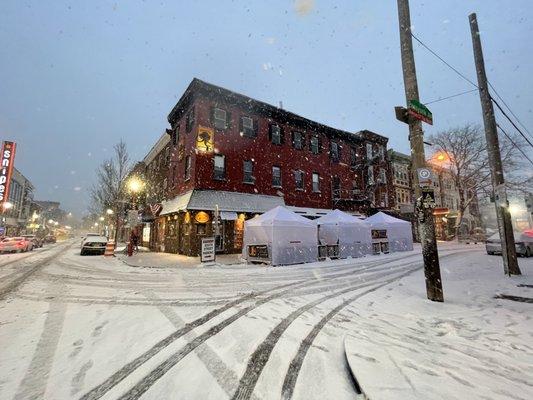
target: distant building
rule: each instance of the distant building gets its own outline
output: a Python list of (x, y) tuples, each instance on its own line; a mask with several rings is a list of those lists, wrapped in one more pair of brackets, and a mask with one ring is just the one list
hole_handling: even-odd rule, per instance
[(60, 202), (55, 201), (41, 200), (35, 200), (36, 205), (41, 208), (41, 216), (43, 221), (45, 225), (54, 224), (49, 222), (51, 220), (60, 224), (65, 224), (68, 213), (60, 208)]
[(9, 209), (5, 210), (2, 216), (2, 224), (5, 229), (5, 235), (10, 236), (20, 234), (24, 232), (32, 211), (30, 210), (33, 197), (34, 185), (17, 169), (14, 167), (9, 188), (9, 192), (7, 201), (13, 206)]
[(407, 155), (390, 149), (389, 152), (389, 159), (391, 164), (392, 184), (394, 192), (394, 209), (398, 214), (411, 215), (414, 211), (414, 198), (411, 175), (411, 158)]

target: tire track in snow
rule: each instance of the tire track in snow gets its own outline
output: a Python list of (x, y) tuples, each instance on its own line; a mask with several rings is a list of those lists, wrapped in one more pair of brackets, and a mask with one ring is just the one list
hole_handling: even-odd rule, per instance
[[(273, 294), (265, 298), (260, 299), (254, 304), (246, 307), (214, 326), (184, 346), (184, 347), (161, 363), (154, 369), (137, 383), (127, 392), (118, 399), (123, 400), (131, 400), (140, 398), (152, 385), (185, 357), (199, 346), (231, 324), (251, 311), (270, 301), (281, 297), (285, 293), (293, 291), (294, 287), (279, 293)], [(367, 282), (361, 285), (352, 287), (348, 289), (325, 296), (329, 298), (341, 295), (350, 291), (357, 290), (374, 284), (374, 282)], [(378, 275), (377, 279), (383, 276), (390, 275), (390, 273)], [(304, 281), (302, 286), (306, 284)]]
[[(40, 339), (36, 346), (33, 356), (25, 375), (18, 387), (14, 400), (28, 400), (41, 399), (45, 398), (46, 385), (60, 337), (63, 327), (67, 305), (64, 303), (54, 302), (49, 304), (49, 309), (44, 324)], [(66, 286), (56, 283), (50, 283), (47, 287), (47, 292), (51, 295), (66, 290)]]
[[(344, 307), (355, 300), (403, 277), (421, 268), (421, 265), (414, 268), (410, 268), (405, 272), (375, 286), (376, 282), (369, 282), (361, 285), (348, 288), (317, 299), (293, 311), (290, 315), (285, 318), (270, 332), (266, 338), (257, 348), (249, 359), (246, 370), (240, 381), (237, 389), (232, 398), (234, 400), (241, 400), (250, 399), (255, 388), (255, 386), (275, 346), (285, 331), (299, 316), (320, 304), (326, 301), (350, 292), (372, 286), (372, 288), (349, 298), (329, 312), (313, 329), (304, 341), (303, 348), (308, 347), (323, 326), (339, 311)], [(394, 272), (385, 275), (385, 276), (394, 274)], [(293, 369), (297, 376), (297, 371)]]
[[(95, 387), (81, 397), (81, 400), (91, 400), (98, 399), (127, 377), (135, 370), (172, 343), (194, 329), (204, 324), (224, 312), (247, 301), (280, 289), (289, 288), (279, 293), (272, 294), (267, 297), (257, 301), (255, 305), (245, 308), (246, 312), (234, 314), (230, 319), (236, 316), (228, 325), (245, 314), (252, 309), (256, 308), (269, 301), (291, 292), (295, 289), (301, 286), (309, 285), (326, 280), (322, 277), (318, 281), (317, 278), (302, 280), (278, 286), (265, 290), (251, 293), (243, 296), (220, 307), (189, 323), (158, 342), (144, 353), (121, 368), (99, 385)], [(376, 264), (371, 265), (338, 274), (334, 274), (326, 279), (336, 279), (347, 276), (357, 274), (363, 271), (374, 267)], [(389, 261), (381, 262), (381, 265), (399, 261), (397, 258)], [(200, 344), (199, 343), (191, 349), (191, 351)]]

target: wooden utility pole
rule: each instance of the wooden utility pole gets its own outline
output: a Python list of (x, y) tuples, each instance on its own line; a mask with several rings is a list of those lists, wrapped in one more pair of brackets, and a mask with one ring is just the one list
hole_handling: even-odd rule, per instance
[(472, 13), (469, 17), (475, 63), (484, 124), (488, 155), (495, 201), (496, 212), (502, 248), (502, 255), (504, 266), (504, 273), (510, 275), (521, 275), (517, 260), (512, 224), (505, 189), (504, 179), (496, 122), (491, 98), (488, 88), (483, 55), (476, 14)]
[[(432, 208), (423, 207), (417, 210), (421, 214), (418, 219), (418, 228), (422, 246), (427, 296), (429, 300), (443, 302), (443, 294), (435, 231), (435, 224)], [(410, 15), (408, 0), (397, 0), (398, 8), (402, 66), (407, 105), (412, 101), (419, 102), (419, 97), (414, 57), (412, 43)], [(422, 203), (422, 191), (419, 184), (418, 169), (426, 167), (422, 125), (420, 120), (410, 116), (407, 120), (409, 127), (409, 137), (411, 149), (412, 172), (415, 196), (418, 205)]]

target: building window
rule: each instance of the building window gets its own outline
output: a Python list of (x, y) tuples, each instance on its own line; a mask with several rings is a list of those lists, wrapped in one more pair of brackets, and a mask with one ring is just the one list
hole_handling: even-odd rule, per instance
[(186, 116), (186, 132), (188, 133), (192, 130), (195, 120), (195, 111), (193, 106)]
[(214, 174), (213, 178), (216, 180), (224, 180), (225, 178), (225, 156), (220, 154), (216, 154), (214, 157)]
[(244, 162), (243, 160), (243, 181), (244, 183), (253, 184), (255, 183), (255, 178), (253, 175), (253, 161), (249, 160), (245, 160)]
[(330, 144), (330, 157), (333, 162), (338, 162), (339, 160), (340, 155), (339, 152), (339, 147), (338, 143), (332, 141)]
[(358, 193), (359, 195), (359, 192), (357, 182), (356, 180), (352, 180), (352, 197), (355, 198)]
[(242, 116), (240, 122), (240, 132), (241, 132), (243, 136), (252, 138), (256, 137), (256, 132), (254, 120), (250, 117), (246, 116)]
[(185, 159), (185, 169), (184, 178), (186, 181), (190, 179), (191, 177), (191, 158), (190, 156), (186, 156)]
[(370, 160), (373, 158), (373, 147), (371, 143), (367, 143), (366, 146), (367, 159)]
[(293, 147), (300, 150), (304, 148), (304, 134), (301, 132), (297, 131), (293, 131), (292, 134), (292, 139)]
[(175, 128), (173, 132), (172, 130), (171, 141), (172, 139), (172, 146), (176, 146), (178, 142), (179, 138), (179, 132), (180, 124), (178, 123)]
[(281, 168), (277, 166), (273, 166), (272, 169), (272, 186), (275, 187), (281, 187), (282, 185)]
[(215, 108), (213, 109), (212, 120), (215, 128), (220, 129), (226, 129), (227, 127), (227, 112), (224, 110), (219, 108)]
[(269, 130), (270, 139), (273, 144), (280, 145), (283, 143), (283, 134), (282, 130), (280, 126), (276, 124), (271, 124)]
[(312, 178), (312, 186), (313, 192), (317, 192), (316, 193), (320, 192), (320, 177), (318, 173), (313, 173)]
[(386, 184), (386, 172), (385, 168), (380, 168), (380, 177), (379, 175), (380, 183)]
[(196, 234), (199, 235), (205, 235), (206, 233), (206, 225), (204, 224), (196, 224)]
[(297, 190), (304, 190), (304, 172), (300, 170), (295, 170), (297, 171), (294, 171), (295, 182), (295, 186)]
[(369, 166), (368, 169), (368, 183), (369, 185), (373, 185), (374, 183), (374, 175), (373, 166)]
[(313, 154), (317, 154), (320, 153), (320, 143), (319, 136), (317, 135), (312, 135), (310, 139), (310, 147), (311, 151)]
[(340, 179), (338, 176), (334, 176), (332, 180), (332, 197), (335, 199), (339, 199), (341, 194), (341, 184)]
[(353, 167), (355, 167), (357, 163), (357, 151), (355, 148), (351, 147), (350, 150), (350, 165)]
[(379, 145), (378, 148), (378, 156), (379, 156), (381, 161), (384, 161), (384, 147), (381, 145)]

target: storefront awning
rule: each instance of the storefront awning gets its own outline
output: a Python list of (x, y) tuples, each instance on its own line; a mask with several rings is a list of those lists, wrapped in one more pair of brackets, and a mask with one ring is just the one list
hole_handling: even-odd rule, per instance
[(233, 212), (224, 211), (220, 212), (220, 219), (223, 220), (237, 220), (238, 217), (236, 212)]
[[(163, 208), (160, 215), (165, 215), (186, 210), (193, 210), (214, 211), (218, 208), (219, 212), (248, 213), (263, 213), (277, 206), (285, 204), (283, 197), (274, 196), (234, 192), (207, 190), (194, 190), (162, 203)], [(231, 220), (237, 218), (232, 215)]]

